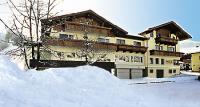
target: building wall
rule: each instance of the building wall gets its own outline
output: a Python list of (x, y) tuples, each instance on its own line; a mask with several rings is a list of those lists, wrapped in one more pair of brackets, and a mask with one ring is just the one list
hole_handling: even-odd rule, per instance
[[(111, 32), (107, 33), (104, 32), (107, 29), (107, 32), (110, 28), (106, 28), (101, 27), (103, 26), (105, 27), (103, 22), (94, 22), (96, 21), (92, 19), (88, 19), (91, 17), (80, 17), (82, 18), (77, 18), (71, 19), (72, 23), (78, 23), (75, 25), (70, 25), (67, 21), (64, 25), (64, 29), (62, 24), (53, 28), (51, 32), (50, 37), (53, 39), (59, 39), (59, 35), (62, 34), (74, 35), (73, 39), (78, 40), (84, 40), (84, 38), (83, 38), (86, 33), (85, 32), (80, 30), (80, 29), (84, 30), (82, 28), (82, 24), (86, 24), (90, 26), (91, 28), (91, 25), (96, 28), (98, 28), (98, 30), (93, 30), (96, 31), (90, 30), (94, 33), (87, 33), (88, 40), (97, 42), (99, 37), (100, 38), (109, 39), (109, 43), (113, 43), (115, 44), (117, 43), (117, 39), (125, 40), (125, 45), (134, 45), (134, 42), (140, 42), (142, 47), (143, 46), (148, 47), (148, 49), (146, 53), (139, 53), (126, 51), (122, 51), (109, 49), (100, 49), (94, 50), (95, 56), (92, 60), (93, 61), (97, 60), (102, 55), (106, 54), (105, 58), (100, 60), (100, 61), (105, 62), (114, 62), (116, 65), (116, 71), (114, 69), (112, 70), (115, 75), (119, 74), (123, 77), (121, 78), (128, 77), (132, 78), (133, 77), (128, 74), (133, 74), (137, 75), (134, 77), (141, 77), (144, 70), (147, 69), (148, 75), (148, 77), (152, 77), (153, 78), (157, 77), (158, 73), (159, 73), (158, 70), (163, 72), (163, 77), (170, 77), (176, 75), (180, 73), (180, 66), (174, 64), (174, 60), (180, 60), (180, 57), (171, 56), (153, 55), (150, 54), (150, 50), (155, 50), (155, 45), (158, 45), (163, 47), (163, 51), (168, 51), (168, 47), (174, 47), (175, 51), (178, 52), (180, 51), (179, 43), (175, 46), (163, 44), (156, 44), (155, 38), (158, 33), (166, 36), (167, 37), (174, 38), (178, 39), (178, 38), (175, 34), (171, 34), (169, 30), (163, 29), (155, 30), (151, 33), (141, 35), (150, 39), (148, 40), (140, 40), (124, 38), (122, 36), (118, 37)], [(46, 46), (47, 50), (42, 51), (41, 59), (48, 60), (56, 60), (79, 61), (85, 61), (85, 57), (80, 57), (79, 55), (81, 52), (81, 47), (63, 46), (56, 46), (48, 45)], [(103, 28), (104, 30), (103, 32), (98, 32), (99, 28), (99, 27)], [(114, 31), (117, 29), (112, 29), (113, 32), (118, 35), (122, 33), (116, 32)], [(160, 59), (159, 60), (159, 64), (156, 64), (156, 58)], [(163, 59), (165, 64), (161, 64), (161, 59)], [(152, 64), (150, 59), (154, 59)], [(117, 71), (121, 71), (116, 73), (114, 73)]]
[(192, 67), (192, 71), (196, 72), (200, 72), (200, 53), (195, 53), (193, 54), (192, 55), (192, 64), (191, 62)]
[[(153, 30), (153, 37), (150, 37), (150, 33), (145, 35), (142, 35), (149, 38), (149, 40), (141, 41), (143, 40), (138, 40), (130, 39), (108, 35), (96, 33), (88, 33), (89, 40), (96, 41), (99, 39), (97, 38), (102, 38), (109, 39), (109, 43), (116, 43), (117, 39), (120, 39), (125, 40), (125, 44), (128, 45), (133, 45), (134, 41), (141, 42), (141, 45), (144, 46), (148, 47), (147, 53), (143, 54), (144, 53), (127, 52), (111, 50), (106, 50), (102, 51), (102, 50), (95, 53), (97, 55), (96, 56), (93, 60), (95, 61), (98, 57), (104, 54), (106, 54), (106, 61), (113, 62), (115, 62), (117, 70), (118, 69), (125, 69), (121, 71), (127, 71), (127, 72), (131, 69), (137, 69), (144, 70), (146, 66), (148, 69), (148, 77), (154, 78), (157, 77), (157, 73), (156, 75), (157, 70), (163, 70), (164, 72), (164, 77), (170, 77), (174, 75), (176, 75), (180, 73), (180, 66), (172, 64), (174, 60), (180, 60), (180, 57), (166, 56), (154, 55), (150, 55), (150, 50), (154, 50), (156, 44), (155, 40), (157, 32)], [(49, 49), (55, 51), (60, 52), (64, 52), (62, 53), (64, 57), (61, 58), (56, 55), (57, 53), (52, 54), (48, 54), (49, 52), (47, 51), (43, 53), (45, 57), (42, 57), (42, 59), (45, 59), (58, 60), (85, 61), (85, 58), (81, 58), (76, 55), (76, 53), (80, 52), (81, 49), (77, 47), (70, 47), (64, 46), (66, 47), (60, 46), (48, 46)], [(51, 37), (55, 38), (59, 38), (59, 34), (65, 34), (74, 35), (74, 39), (79, 40), (83, 40), (84, 32), (78, 31), (73, 31), (67, 30), (64, 32), (58, 32), (54, 30), (52, 31), (57, 33), (51, 33)], [(167, 47), (174, 47), (168, 45), (160, 44), (160, 46), (163, 46), (163, 50), (167, 52)], [(134, 60), (135, 56), (137, 58), (142, 58), (142, 61), (139, 62)], [(176, 47), (176, 52), (179, 52), (179, 44), (177, 44)], [(159, 58), (159, 64), (155, 64), (156, 60), (154, 59)], [(150, 63), (150, 58), (153, 58), (153, 64)], [(161, 59), (164, 59), (164, 64), (161, 64)], [(171, 38), (172, 37), (176, 36), (173, 34), (171, 34)], [(172, 72), (169, 71), (173, 70), (172, 71)]]
[[(145, 56), (146, 56), (146, 62), (148, 62), (144, 65), (148, 68), (148, 77), (155, 78), (156, 78), (156, 70), (164, 70), (164, 77), (170, 77), (175, 75), (180, 74), (180, 65), (174, 65), (173, 61), (176, 60), (180, 60), (180, 57), (170, 56), (153, 55), (150, 55), (150, 50), (155, 50), (155, 45), (158, 45), (160, 44), (156, 44), (155, 38), (156, 38), (157, 33), (154, 29), (153, 33), (153, 37), (150, 36), (150, 33), (143, 35), (144, 36), (150, 38), (147, 42), (148, 50)], [(174, 47), (174, 46), (162, 44), (161, 43), (160, 46), (163, 46), (163, 51), (167, 51), (167, 48), (170, 47)], [(180, 51), (179, 42), (176, 46), (176, 52), (179, 52)], [(159, 58), (159, 64), (157, 64), (155, 63), (156, 58)], [(151, 64), (150, 58), (153, 58), (153, 64)], [(161, 64), (161, 59), (164, 59), (164, 64)], [(173, 34), (169, 34), (172, 36), (170, 37), (175, 37), (177, 36)], [(169, 71), (172, 70), (172, 73)], [(151, 71), (152, 69), (153, 71), (153, 72)], [(176, 73), (175, 71), (176, 69)]]
[[(106, 54), (106, 59), (110, 59), (110, 62), (116, 62), (116, 64), (120, 67), (127, 67), (128, 64), (129, 68), (134, 68), (131, 66), (142, 66), (143, 69), (145, 65), (145, 55), (141, 53), (130, 52), (126, 51), (127, 52), (119, 51), (111, 50), (107, 49), (103, 50), (96, 49), (95, 56), (97, 56), (97, 57), (93, 59), (96, 60), (98, 56), (101, 56), (102, 54)], [(86, 59), (78, 57), (77, 55), (70, 55), (73, 53), (79, 53), (81, 52), (81, 48), (77, 47), (64, 46), (53, 46), (51, 45), (46, 47), (50, 48), (49, 49), (49, 51), (45, 51), (42, 53), (46, 56), (41, 58), (42, 59), (46, 59), (50, 58), (52, 60), (68, 60), (83, 61)], [(145, 41), (118, 37), (112, 35), (108, 35), (96, 33), (88, 33), (87, 35), (90, 41), (96, 41), (99, 39), (97, 38), (102, 38), (109, 39), (109, 43), (116, 43), (118, 38), (119, 39), (125, 40), (125, 44), (128, 45), (133, 45), (134, 43), (134, 41), (141, 42), (141, 46), (146, 46)], [(84, 32), (79, 31), (75, 31), (69, 30), (59, 32), (53, 29), (51, 34), (50, 36), (55, 39), (57, 39), (59, 38), (59, 34), (63, 34), (74, 35), (74, 38), (72, 39), (79, 40), (84, 40), (83, 35), (84, 37)], [(131, 62), (131, 57), (136, 57), (134, 56), (142, 57), (143, 63), (139, 63), (132, 61)], [(46, 54), (50, 51), (64, 52), (61, 54), (64, 54), (64, 57), (61, 58), (57, 56), (57, 53), (51, 54)], [(120, 60), (119, 61), (119, 56), (121, 57), (125, 57)], [(72, 56), (71, 58), (66, 56)], [(130, 61), (127, 61), (128, 60)]]

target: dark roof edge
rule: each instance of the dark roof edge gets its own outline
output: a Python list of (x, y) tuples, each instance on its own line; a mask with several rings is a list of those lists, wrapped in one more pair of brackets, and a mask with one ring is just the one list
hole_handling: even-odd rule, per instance
[(144, 41), (145, 40), (149, 40), (149, 38), (136, 36), (134, 35), (124, 35), (122, 36), (117, 36), (119, 37), (131, 39), (140, 40)]
[[(191, 38), (192, 38), (190, 34), (187, 32), (179, 25), (175, 22), (173, 21), (171, 21), (160, 25), (149, 28), (146, 30), (138, 34), (140, 35), (145, 34), (143, 33), (149, 32), (161, 27), (165, 26), (169, 24), (173, 24), (186, 34), (187, 34), (188, 39)], [(182, 39), (185, 40), (187, 39)]]
[[(73, 13), (62, 15), (49, 18), (50, 19), (58, 19), (64, 17), (77, 15), (87, 13), (92, 13), (93, 14), (99, 18), (103, 20), (112, 26), (116, 28), (125, 34), (129, 34), (128, 33), (127, 31), (112, 23), (103, 17), (96, 13), (92, 10), (86, 10), (84, 11)], [(46, 20), (48, 19), (41, 19), (41, 21)]]

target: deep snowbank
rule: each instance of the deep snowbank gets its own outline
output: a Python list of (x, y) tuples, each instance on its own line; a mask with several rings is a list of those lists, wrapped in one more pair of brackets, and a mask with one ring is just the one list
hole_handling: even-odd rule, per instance
[(132, 100), (129, 96), (134, 93), (117, 78), (113, 76), (105, 70), (96, 67), (88, 66), (84, 66), (73, 68), (48, 69), (44, 71), (37, 71), (33, 70), (27, 71), (21, 71), (15, 64), (11, 62), (9, 58), (4, 56), (0, 56), (0, 107), (60, 107), (117, 107), (130, 106), (136, 104), (139, 98), (135, 97)]
[[(154, 79), (146, 78), (134, 80), (120, 80), (104, 70), (96, 67), (88, 66), (83, 66), (74, 68), (70, 68), (48, 69), (44, 71), (28, 70), (30, 71), (21, 71), (8, 57), (4, 56), (0, 56), (0, 107), (200, 107), (200, 101), (199, 103), (200, 93), (199, 91), (200, 87), (200, 82), (196, 80), (196, 76), (184, 77), (172, 78)], [(163, 83), (158, 81), (173, 81), (175, 82)], [(137, 83), (148, 83), (146, 84), (135, 84)]]

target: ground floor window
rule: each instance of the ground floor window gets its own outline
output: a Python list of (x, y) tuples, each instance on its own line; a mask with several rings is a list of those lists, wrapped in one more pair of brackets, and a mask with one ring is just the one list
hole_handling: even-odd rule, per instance
[(171, 68), (169, 71), (170, 75), (172, 72)]
[(154, 59), (156, 60), (156, 64), (159, 64), (159, 58)]
[(153, 73), (153, 69), (152, 70), (151, 68), (150, 73)]
[(176, 73), (176, 70), (173, 70), (173, 73)]

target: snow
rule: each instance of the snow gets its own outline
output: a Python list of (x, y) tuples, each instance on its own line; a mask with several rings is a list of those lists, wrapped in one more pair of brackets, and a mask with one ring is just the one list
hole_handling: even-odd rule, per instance
[(92, 66), (83, 66), (72, 68), (59, 68), (57, 69), (53, 68), (42, 71), (37, 71), (33, 69), (32, 70), (24, 71), (18, 68), (18, 66), (11, 61), (9, 57), (0, 55), (0, 107), (200, 107), (199, 97), (200, 99), (200, 82), (196, 80), (197, 76), (182, 76), (173, 78), (155, 79), (147, 78), (131, 80), (121, 80), (112, 75), (108, 71)]
[[(17, 64), (20, 69), (22, 70), (26, 68), (24, 60), (24, 57), (23, 56), (19, 56), (21, 52), (22, 51), (16, 51), (20, 49), (18, 46), (12, 44), (8, 44), (10, 45), (6, 48), (0, 51), (0, 55), (8, 55), (12, 57), (12, 60), (11, 61)], [(9, 55), (10, 54), (12, 55)]]
[(9, 44), (9, 46), (1, 51), (0, 50), (0, 54), (5, 54), (9, 52), (18, 48), (18, 46), (15, 46), (11, 44)]
[(199, 73), (197, 72), (185, 71), (181, 71), (181, 73), (187, 75), (200, 76), (200, 71)]

